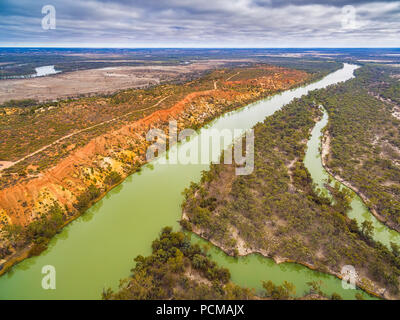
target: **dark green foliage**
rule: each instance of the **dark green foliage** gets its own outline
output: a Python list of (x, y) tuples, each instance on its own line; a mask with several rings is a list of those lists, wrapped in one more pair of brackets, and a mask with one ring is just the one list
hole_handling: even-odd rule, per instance
[(152, 242), (152, 255), (145, 257), (138, 255), (135, 259), (136, 265), (131, 271), (131, 276), (121, 282), (119, 291), (115, 293), (110, 289), (103, 290), (102, 299), (247, 299), (254, 298), (254, 291), (239, 287), (230, 282), (230, 274), (227, 269), (218, 267), (216, 263), (209, 259), (203, 250), (199, 246), (190, 244), (190, 237), (182, 232), (173, 232), (171, 227), (165, 227), (161, 232), (159, 238)]
[(14, 107), (20, 108), (24, 108), (34, 106), (38, 104), (38, 101), (31, 99), (24, 99), (22, 100), (13, 100), (7, 101), (0, 105), (0, 108), (16, 108)]
[(121, 175), (117, 172), (115, 171), (111, 171), (106, 177), (104, 181), (105, 183), (106, 184), (111, 186), (116, 184), (120, 182), (122, 179)]
[(95, 185), (90, 185), (86, 191), (81, 194), (77, 197), (77, 201), (74, 205), (74, 206), (78, 211), (82, 212), (86, 210), (92, 202), (94, 200), (100, 196), (101, 192)]
[(43, 242), (43, 238), (50, 239), (54, 236), (65, 221), (62, 209), (59, 205), (55, 205), (48, 211), (47, 215), (31, 223), (26, 230), (26, 234), (29, 240), (40, 243)]
[[(209, 172), (203, 174), (202, 181), (198, 184), (192, 184), (185, 192), (185, 201), (183, 208), (188, 218), (186, 224), (195, 226), (203, 236), (220, 244), (234, 256), (238, 238), (253, 250), (262, 250), (269, 254), (312, 265), (322, 272), (333, 271), (339, 273), (342, 265), (353, 265), (362, 276), (377, 282), (395, 294), (399, 290), (397, 278), (400, 274), (400, 261), (392, 252), (385, 247), (373, 241), (371, 237), (373, 230), (366, 225), (360, 230), (356, 222), (348, 218), (346, 214), (350, 207), (351, 197), (349, 192), (340, 189), (338, 185), (329, 188), (334, 201), (323, 196), (313, 185), (311, 177), (303, 163), (306, 145), (311, 130), (315, 124), (315, 119), (321, 116), (321, 112), (316, 106), (324, 91), (314, 91), (300, 100), (296, 100), (259, 124), (255, 126), (255, 169), (252, 174), (245, 176), (235, 176), (231, 166), (219, 164), (211, 166)], [(347, 128), (349, 133), (355, 128)]]
[(276, 285), (271, 281), (266, 281), (268, 282), (263, 282), (263, 287), (265, 290), (265, 296), (269, 298), (271, 298), (275, 300), (286, 300), (294, 297), (294, 296), (296, 292), (295, 287), (293, 284), (286, 281), (281, 285)]
[(398, 165), (400, 158), (399, 150), (400, 146), (400, 121), (391, 114), (396, 106), (399, 107), (400, 99), (399, 80), (392, 76), (400, 74), (398, 68), (371, 66), (364, 66), (356, 71), (356, 78), (345, 83), (336, 85), (319, 92), (318, 101), (327, 109), (330, 118), (328, 126), (328, 130), (331, 137), (331, 155), (327, 165), (333, 172), (349, 182), (368, 198), (367, 205), (377, 211), (384, 218), (390, 221), (392, 225), (400, 228), (400, 169)]
[(364, 236), (367, 240), (371, 240), (373, 236), (374, 227), (373, 226), (372, 222), (366, 220), (362, 222), (361, 227), (361, 231)]
[(47, 248), (48, 243), (51, 239), (61, 228), (66, 220), (63, 209), (57, 204), (53, 204), (47, 212), (39, 218), (30, 223), (26, 228), (12, 225), (5, 228), (9, 238), (15, 247), (22, 247), (27, 244), (33, 244), (29, 252), (30, 255), (38, 255)]
[(395, 243), (392, 242), (390, 243), (393, 254), (397, 257), (399, 257), (400, 255), (400, 246)]
[(364, 298), (362, 294), (358, 293), (356, 293), (355, 296), (357, 300), (364, 300)]
[(334, 292), (331, 296), (331, 299), (334, 300), (343, 300), (343, 299), (339, 294), (335, 293)]

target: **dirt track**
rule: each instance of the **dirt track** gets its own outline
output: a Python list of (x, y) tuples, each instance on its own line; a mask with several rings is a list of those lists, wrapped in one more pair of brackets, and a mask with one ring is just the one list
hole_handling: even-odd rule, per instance
[(160, 100), (155, 104), (149, 107), (132, 111), (120, 116), (97, 124), (74, 132), (70, 134), (66, 135), (47, 145), (23, 157), (18, 160), (13, 162), (9, 161), (0, 161), (0, 171), (4, 169), (8, 168), (44, 150), (55, 144), (56, 144), (66, 139), (82, 132), (87, 131), (99, 126), (109, 123), (127, 116), (133, 113), (134, 113), (151, 109), (157, 106), (163, 101), (169, 97), (168, 95)]

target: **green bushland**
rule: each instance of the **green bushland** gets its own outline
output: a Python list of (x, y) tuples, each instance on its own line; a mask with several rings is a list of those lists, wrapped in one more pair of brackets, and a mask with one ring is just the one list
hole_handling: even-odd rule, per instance
[[(102, 124), (74, 135), (60, 143), (52, 145), (43, 151), (28, 158), (11, 167), (4, 170), (0, 178), (0, 186), (4, 188), (29, 179), (66, 157), (72, 152), (88, 143), (91, 139), (151, 114), (157, 110), (169, 108), (189, 94), (214, 88), (214, 81), (218, 81), (218, 89), (228, 92), (233, 90), (238, 93), (252, 93), (254, 97), (240, 101), (230, 101), (221, 106), (221, 100), (216, 101), (211, 97), (207, 99), (207, 103), (217, 104), (221, 112), (227, 112), (235, 109), (277, 92), (282, 91), (258, 85), (255, 81), (242, 84), (237, 83), (228, 85), (223, 84), (223, 80), (235, 75), (240, 70), (239, 76), (241, 80), (248, 80), (254, 77), (271, 75), (270, 70), (259, 70), (255, 67), (264, 65), (251, 63), (239, 68), (230, 67), (225, 69), (198, 74), (188, 74), (179, 80), (143, 89), (127, 89), (108, 95), (100, 94), (96, 96), (73, 98), (34, 104), (31, 100), (4, 102), (8, 109), (0, 108), (0, 125), (2, 132), (0, 147), (0, 160), (9, 161), (15, 161), (75, 131)], [(310, 61), (301, 62), (296, 59), (277, 59), (279, 65), (298, 68), (309, 72), (308, 82), (313, 81), (334, 70), (340, 68), (341, 64), (336, 62)], [(210, 115), (200, 123), (196, 123), (191, 126), (195, 129), (213, 119), (219, 114)], [(282, 79), (282, 83), (288, 85), (287, 79)], [(30, 164), (34, 165), (35, 169), (28, 169)], [(116, 121), (106, 122), (117, 117)], [(297, 85), (290, 83), (290, 88)], [(165, 98), (162, 103), (156, 104)]]
[(301, 99), (295, 100), (255, 127), (255, 168), (252, 174), (245, 176), (235, 176), (232, 165), (215, 164), (211, 166), (209, 171), (205, 171), (200, 182), (194, 183), (184, 192), (185, 198), (183, 209), (189, 218), (182, 226), (198, 231), (202, 237), (212, 240), (234, 256), (239, 237), (252, 251), (261, 251), (270, 256), (277, 256), (310, 265), (323, 272), (340, 273), (343, 265), (353, 265), (359, 274), (365, 287), (369, 288), (371, 284), (365, 279), (370, 279), (394, 295), (398, 294), (400, 270), (400, 258), (383, 245), (374, 242), (371, 237), (372, 230), (369, 225), (358, 226), (356, 221), (349, 219), (346, 213), (350, 206), (351, 197), (336, 186), (331, 187), (334, 204), (317, 189), (303, 163), (306, 145), (311, 130), (322, 113), (318, 107), (323, 90), (312, 92)]
[[(61, 229), (70, 218), (76, 213), (69, 210), (67, 206), (62, 207), (57, 203), (55, 202), (51, 205), (47, 205), (47, 210), (44, 212), (38, 212), (34, 220), (24, 227), (19, 225), (12, 224), (3, 226), (5, 234), (6, 245), (0, 247), (0, 259), (7, 257), (14, 252), (27, 247), (28, 245), (32, 245), (29, 254), (31, 256), (38, 255), (47, 248), (49, 242)], [(81, 214), (85, 212), (95, 200), (99, 198), (104, 191), (92, 184), (83, 192), (77, 197), (76, 201), (73, 205), (76, 210)]]
[(152, 254), (146, 257), (140, 255), (133, 259), (136, 263), (129, 278), (122, 280), (118, 292), (113, 292), (110, 288), (103, 290), (102, 299), (124, 300), (139, 299), (147, 300), (164, 299), (251, 299), (255, 297), (254, 290), (239, 287), (230, 281), (230, 273), (228, 269), (219, 267), (211, 260), (200, 246), (191, 244), (189, 235), (182, 232), (173, 232), (171, 227), (164, 227), (161, 232), (159, 238), (152, 242)]
[[(17, 247), (22, 247), (27, 244), (33, 244), (28, 255), (33, 256), (38, 255), (46, 249), (49, 242), (63, 225), (66, 219), (63, 209), (57, 204), (53, 204), (46, 213), (42, 215), (37, 219), (32, 222), (25, 228), (14, 225), (7, 225), (4, 230), (7, 234), (7, 238), (11, 240)], [(7, 251), (2, 254), (6, 255)], [(6, 247), (4, 250), (8, 250)]]
[[(296, 287), (291, 283), (286, 281), (281, 285), (276, 285), (269, 281), (263, 282), (264, 291), (257, 296), (254, 289), (243, 288), (231, 282), (231, 276), (228, 269), (219, 267), (207, 254), (204, 248), (192, 243), (190, 239), (190, 234), (182, 232), (173, 232), (171, 227), (164, 227), (159, 236), (152, 244), (152, 253), (146, 257), (139, 255), (134, 259), (135, 265), (129, 277), (120, 281), (119, 289), (115, 292), (110, 288), (104, 289), (102, 293), (102, 299), (111, 300), (133, 300), (180, 299), (200, 300), (207, 299), (217, 300), (226, 299), (230, 300), (267, 299), (283, 300), (296, 299)], [(310, 281), (309, 290), (302, 299), (340, 299), (338, 294), (329, 297), (320, 290), (320, 283)]]
[[(345, 83), (334, 86), (320, 92), (318, 99), (319, 103), (323, 104), (329, 114), (329, 123), (327, 128), (331, 139), (331, 150), (327, 165), (333, 172), (356, 187), (359, 191), (367, 197), (367, 205), (375, 210), (399, 230), (400, 226), (400, 120), (395, 118), (392, 113), (400, 99), (399, 81), (392, 76), (394, 72), (400, 73), (397, 69), (386, 67), (365, 66), (356, 71), (356, 78)], [(377, 96), (392, 100), (394, 103), (380, 101)]]
[(88, 209), (91, 203), (101, 195), (101, 190), (94, 185), (90, 185), (86, 191), (81, 194), (77, 197), (77, 201), (74, 205), (75, 208), (82, 213)]
[(122, 176), (117, 172), (115, 171), (111, 171), (106, 177), (104, 180), (105, 184), (110, 185), (110, 186), (114, 185), (118, 183), (122, 180)]

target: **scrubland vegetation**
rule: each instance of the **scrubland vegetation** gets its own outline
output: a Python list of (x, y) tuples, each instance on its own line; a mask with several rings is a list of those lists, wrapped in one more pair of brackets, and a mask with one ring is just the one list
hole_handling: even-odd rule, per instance
[[(47, 248), (47, 245), (53, 236), (60, 230), (66, 219), (64, 212), (58, 205), (53, 205), (46, 214), (34, 221), (25, 228), (15, 225), (7, 225), (5, 228), (5, 232), (15, 247), (23, 247), (31, 243), (31, 247), (29, 251), (29, 256), (34, 256), (39, 254)], [(11, 247), (2, 247), (0, 250), (0, 256), (6, 256), (11, 253)]]
[[(304, 72), (271, 66), (260, 65), (254, 67), (226, 69), (214, 71), (198, 79), (183, 83), (173, 83), (161, 85), (146, 89), (136, 89), (126, 90), (110, 95), (66, 100), (33, 105), (33, 101), (29, 100), (6, 102), (0, 109), (0, 125), (1, 129), (0, 146), (0, 161), (16, 161), (42, 148), (46, 149), (17, 163), (11, 167), (3, 170), (0, 179), (0, 186), (5, 187), (35, 177), (40, 172), (52, 166), (76, 150), (85, 145), (92, 139), (112, 130), (116, 130), (132, 122), (143, 118), (158, 110), (165, 110), (179, 103), (185, 104), (185, 98), (191, 94), (199, 94), (199, 98), (207, 99), (207, 103), (220, 110), (216, 113), (206, 114), (207, 119), (196, 119), (197, 123), (194, 127), (201, 125), (223, 112), (229, 111), (259, 99), (310, 80), (310, 76)], [(225, 81), (235, 77), (239, 78), (234, 81)], [(60, 143), (53, 143), (61, 138)], [(225, 102), (221, 101), (223, 97)]]
[(190, 237), (182, 232), (173, 232), (169, 226), (161, 231), (159, 238), (152, 242), (152, 254), (147, 257), (139, 256), (135, 257), (135, 266), (130, 277), (121, 281), (119, 291), (114, 293), (111, 289), (104, 290), (102, 295), (103, 299), (143, 299), (147, 300), (166, 299), (255, 299), (254, 290), (239, 287), (230, 281), (230, 273), (228, 269), (218, 267), (215, 262), (209, 259), (204, 250), (200, 246), (191, 244)]
[[(282, 260), (296, 261), (328, 273), (339, 274), (343, 265), (352, 264), (360, 274), (359, 284), (363, 287), (376, 292), (380, 288), (386, 288), (391, 295), (399, 296), (400, 259), (397, 252), (389, 250), (371, 239), (371, 228), (367, 224), (359, 226), (355, 220), (350, 220), (346, 215), (351, 199), (336, 186), (331, 193), (335, 200), (333, 206), (330, 200), (319, 193), (303, 163), (306, 145), (310, 132), (321, 112), (318, 106), (324, 90), (313, 92), (300, 100), (296, 100), (261, 123), (255, 126), (255, 171), (247, 176), (235, 176), (232, 165), (212, 165), (210, 171), (204, 172), (200, 183), (191, 185), (185, 192), (185, 201), (183, 205), (184, 216), (182, 226), (197, 233), (216, 244), (232, 255), (256, 252)], [(354, 127), (348, 126), (347, 130), (355, 131)], [(340, 105), (336, 104), (336, 110), (340, 109)]]
[[(286, 281), (281, 285), (276, 285), (269, 281), (263, 282), (263, 291), (256, 294), (254, 289), (243, 288), (233, 283), (228, 269), (219, 267), (207, 254), (205, 250), (197, 244), (192, 244), (188, 233), (180, 232), (173, 232), (171, 227), (164, 227), (159, 236), (152, 244), (152, 254), (146, 257), (139, 255), (134, 259), (135, 265), (129, 277), (120, 281), (119, 289), (115, 292), (109, 288), (103, 290), (102, 298), (108, 300), (135, 300), (180, 299), (201, 300), (205, 299), (220, 300), (274, 299), (281, 300), (296, 299), (296, 287), (291, 283)], [(300, 299), (342, 299), (337, 293), (327, 297), (321, 290), (319, 283), (313, 281), (309, 283), (310, 290)]]
[[(14, 160), (50, 143), (47, 148), (12, 166), (0, 171), (1, 202), (0, 211), (5, 218), (0, 221), (3, 231), (0, 235), (1, 258), (6, 258), (24, 248), (31, 243), (24, 230), (33, 222), (42, 217), (47, 216), (51, 205), (57, 205), (62, 209), (66, 223), (80, 215), (95, 201), (130, 174), (137, 171), (145, 161), (146, 148), (150, 144), (145, 139), (147, 130), (154, 126), (166, 130), (170, 111), (158, 113), (147, 122), (142, 121), (137, 127), (132, 124), (150, 114), (174, 107), (171, 117), (179, 122), (181, 128), (198, 128), (222, 113), (232, 110), (274, 93), (303, 83), (310, 78), (306, 72), (263, 65), (249, 67), (217, 70), (199, 79), (182, 84), (166, 84), (144, 90), (125, 90), (110, 96), (86, 98), (28, 107), (25, 103), (13, 108), (4, 107), (5, 114), (1, 118), (4, 143), (0, 144), (0, 160)], [(9, 224), (22, 226), (21, 236), (18, 241), (4, 231), (4, 227)], [(23, 184), (26, 191), (10, 199), (7, 194), (11, 188), (18, 188), (18, 184)], [(240, 79), (233, 81), (227, 80), (240, 75)], [(51, 144), (66, 135), (64, 140)]]
[(400, 72), (395, 68), (370, 66), (366, 66), (356, 71), (356, 79), (332, 87), (325, 91), (321, 91), (317, 100), (327, 109), (330, 119), (327, 129), (330, 137), (330, 154), (327, 160), (327, 165), (334, 174), (351, 183), (354, 188), (368, 199), (366, 204), (386, 221), (390, 227), (400, 230), (400, 119), (396, 115), (400, 100), (399, 81), (395, 77)]
[[(395, 113), (398, 109), (398, 82), (394, 68), (366, 66), (357, 71), (357, 79), (322, 90), (316, 91), (288, 105), (255, 127), (256, 145), (255, 172), (248, 176), (235, 176), (233, 166), (212, 165), (210, 171), (204, 172), (200, 183), (194, 183), (185, 191), (184, 214), (181, 225), (218, 245), (232, 255), (257, 252), (280, 259), (299, 262), (324, 272), (339, 274), (342, 265), (354, 265), (360, 276), (358, 284), (366, 289), (384, 296), (399, 297), (400, 248), (393, 242), (391, 250), (372, 239), (374, 231), (370, 222), (366, 221), (359, 226), (355, 220), (349, 219), (346, 214), (350, 208), (351, 194), (337, 185), (327, 187), (335, 201), (325, 198), (317, 189), (303, 163), (306, 144), (310, 131), (321, 114), (318, 105), (322, 104), (328, 111), (330, 118), (327, 130), (331, 138), (328, 166), (337, 174), (356, 186), (357, 190), (369, 198), (367, 205), (376, 210), (395, 225), (399, 224), (399, 178), (399, 138), (398, 134), (399, 122)], [(290, 299), (296, 290), (291, 283), (285, 282), (280, 286), (265, 280), (263, 296), (272, 299)], [(319, 298), (324, 297), (317, 282), (310, 282), (310, 294), (317, 294)], [(240, 73), (231, 77), (230, 82), (240, 78)], [(334, 294), (329, 299), (341, 299), (340, 295)]]

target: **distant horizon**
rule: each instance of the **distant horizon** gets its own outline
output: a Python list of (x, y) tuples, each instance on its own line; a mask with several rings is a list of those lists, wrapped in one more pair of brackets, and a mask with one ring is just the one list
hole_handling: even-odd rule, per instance
[(34, 48), (43, 49), (206, 49), (204, 50), (211, 49), (257, 49), (261, 50), (270, 49), (323, 49), (350, 49), (348, 50), (355, 49), (400, 49), (400, 45), (399, 47), (168, 47), (161, 47), (163, 46), (155, 47), (147, 47), (143, 46), (133, 47), (122, 47), (90, 46), (85, 47), (73, 46), (4, 46), (0, 45), (0, 48), (5, 49), (23, 48), (27, 48), (36, 49)]

